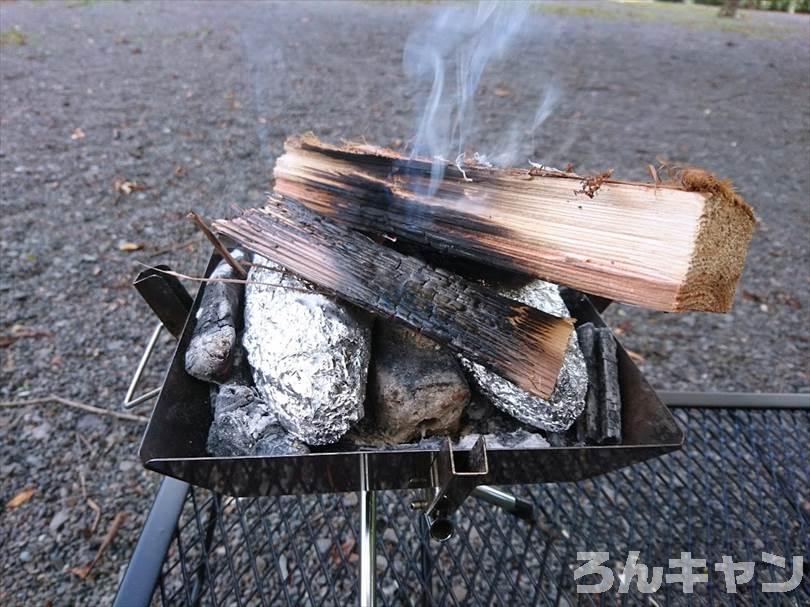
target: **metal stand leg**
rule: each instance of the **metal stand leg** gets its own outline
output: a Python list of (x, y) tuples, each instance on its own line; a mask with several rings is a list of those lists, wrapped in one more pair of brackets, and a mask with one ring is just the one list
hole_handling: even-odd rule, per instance
[(425, 516), (419, 516), (419, 530), (423, 539), (420, 543), (420, 559), (421, 571), (424, 584), (422, 595), (422, 607), (429, 607), (433, 604), (432, 599), (432, 556), (430, 551), (429, 540), (427, 540), (429, 533), (428, 523)]
[(132, 408), (160, 394), (161, 388), (154, 389), (136, 398), (133, 397), (147, 364), (154, 350), (163, 327), (163, 323), (158, 323), (149, 339), (145, 350), (139, 362), (124, 399), (123, 406), (126, 409)]
[(526, 500), (517, 497), (510, 493), (495, 488), (490, 486), (480, 485), (473, 490), (471, 495), (486, 502), (499, 507), (508, 512), (522, 519), (530, 522), (533, 520), (534, 510), (533, 504)]
[(362, 455), (360, 464), (361, 471), (360, 512), (361, 519), (360, 532), (360, 586), (359, 591), (360, 607), (376, 607), (376, 495), (374, 491), (369, 490), (368, 467), (367, 455)]

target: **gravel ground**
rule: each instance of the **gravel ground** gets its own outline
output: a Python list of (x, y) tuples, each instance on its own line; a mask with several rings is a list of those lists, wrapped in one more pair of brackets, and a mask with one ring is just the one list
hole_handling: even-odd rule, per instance
[[(52, 393), (101, 407), (117, 409), (154, 319), (128, 284), (142, 263), (167, 263), (188, 272), (199, 272), (208, 251), (182, 215), (190, 206), (209, 216), (224, 213), (229, 204), (256, 205), (268, 185), (272, 163), (288, 134), (310, 129), (327, 139), (359, 137), (395, 146), (413, 135), (419, 91), (402, 77), (401, 52), (408, 33), (436, 7), (425, 4), (357, 4), (75, 3), (0, 3), (0, 87), (0, 246), (4, 263), (0, 288), (0, 399), (29, 399)], [(807, 391), (810, 309), (808, 192), (810, 188), (810, 22), (803, 16), (748, 14), (731, 26), (719, 26), (705, 10), (671, 24), (671, 8), (640, 14), (636, 7), (547, 5), (536, 11), (511, 60), (497, 64), (484, 78), (477, 133), (481, 149), (528, 108), (532, 110), (544, 83), (556, 82), (562, 93), (560, 104), (540, 132), (521, 140), (520, 154), (559, 167), (571, 161), (582, 171), (612, 167), (624, 178), (646, 178), (645, 166), (659, 155), (677, 162), (690, 162), (733, 178), (741, 193), (752, 202), (760, 220), (732, 314), (672, 316), (617, 306), (607, 315), (657, 388), (702, 390)], [(7, 604), (109, 604), (159, 479), (136, 461), (142, 425), (45, 404), (0, 410), (0, 545), (0, 603)], [(111, 546), (85, 581), (69, 571), (91, 561), (118, 512), (129, 514)], [(167, 337), (144, 386), (156, 385), (171, 348)], [(17, 507), (6, 503), (26, 487), (36, 490)], [(127, 253), (127, 242), (144, 248)]]

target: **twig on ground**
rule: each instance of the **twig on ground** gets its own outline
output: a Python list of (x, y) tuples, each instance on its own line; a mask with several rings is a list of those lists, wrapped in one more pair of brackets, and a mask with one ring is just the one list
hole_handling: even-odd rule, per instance
[(23, 406), (44, 404), (52, 402), (58, 403), (64, 406), (81, 410), (100, 415), (105, 415), (129, 421), (135, 421), (144, 423), (148, 422), (148, 418), (142, 416), (100, 408), (69, 399), (53, 394), (44, 397), (26, 400), (12, 401), (0, 401), (0, 407), (19, 407)]
[(38, 338), (42, 337), (53, 338), (54, 334), (50, 331), (37, 329), (30, 329), (21, 325), (12, 325), (9, 335), (0, 335), (0, 347), (6, 347), (11, 345), (17, 341), (24, 338)]
[(95, 455), (97, 450), (89, 441), (89, 440), (79, 433), (76, 433), (77, 440), (82, 443), (89, 453)]
[(195, 211), (189, 211), (187, 217), (191, 219), (203, 233), (217, 251), (242, 279), (247, 278), (247, 273), (241, 265), (230, 253), (227, 249), (209, 228), (203, 219)]
[(86, 487), (86, 480), (83, 472), (80, 466), (77, 470), (80, 482), (80, 487), (83, 497), (86, 501), (88, 498)]
[(102, 512), (100, 507), (93, 499), (88, 497), (86, 500), (89, 507), (94, 511), (95, 515), (93, 522), (89, 529), (89, 533), (90, 535), (94, 534), (97, 528), (100, 521)]
[(122, 511), (116, 514), (95, 556), (91, 562), (84, 566), (71, 568), (70, 572), (82, 579), (86, 579), (94, 567), (99, 561), (110, 544), (111, 544), (127, 517), (127, 513)]
[(81, 468), (78, 468), (78, 473), (82, 495), (86, 503), (95, 514), (93, 522), (91, 526), (83, 530), (83, 533), (86, 533), (88, 537), (94, 535), (101, 517), (101, 508), (93, 499), (88, 496), (86, 486), (86, 480), (83, 472)]

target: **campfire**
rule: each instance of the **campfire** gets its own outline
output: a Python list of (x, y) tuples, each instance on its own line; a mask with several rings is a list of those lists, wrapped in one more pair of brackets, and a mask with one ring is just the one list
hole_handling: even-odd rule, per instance
[[(416, 133), (405, 153), (363, 143), (329, 144), (310, 133), (289, 138), (275, 164), (273, 189), (264, 206), (214, 221), (211, 228), (196, 218), (216, 249), (155, 410), (163, 428), (147, 431), (141, 456), (152, 467), (233, 494), (355, 489), (356, 455), (377, 457), (370, 488), (436, 487), (455, 474), (435, 472), (437, 461), (479, 476), (477, 483), (574, 480), (678, 447), (680, 434), (667, 412), (592, 305), (613, 300), (659, 311), (724, 313), (730, 309), (755, 221), (752, 211), (727, 182), (699, 169), (663, 165), (652, 169), (649, 183), (623, 181), (608, 171), (587, 174), (516, 161), (514, 134), (533, 132), (549, 115), (558, 94), (550, 85), (531, 119), (505, 131), (505, 141), (487, 148), (491, 156), (473, 153), (474, 97), (486, 63), (509, 47), (526, 11), (486, 5), (475, 11), (448, 9), (407, 41), (404, 57), (406, 72), (430, 85)], [(457, 462), (446, 452), (468, 453)], [(453, 89), (446, 75), (458, 75)], [(166, 436), (178, 441), (167, 448)]]
[(658, 309), (725, 311), (730, 305), (754, 222), (750, 209), (727, 185), (700, 171), (684, 171), (669, 183), (629, 183), (602, 176), (597, 183), (568, 172), (536, 168), (502, 170), (476, 164), (446, 166), (438, 188), (430, 189), (432, 163), (366, 145), (331, 146), (309, 136), (292, 138), (276, 167), (276, 187), (264, 206), (213, 223), (214, 232), (235, 244), (211, 273), (203, 291), (184, 358), (185, 372), (211, 386), (212, 417), (206, 445), (210, 456), (286, 456), (329, 450), (435, 449), (445, 438), (470, 447), (481, 435), (489, 448), (539, 448), (553, 446), (622, 444), (622, 403), (616, 343), (609, 329), (575, 321), (554, 281), (603, 297)]

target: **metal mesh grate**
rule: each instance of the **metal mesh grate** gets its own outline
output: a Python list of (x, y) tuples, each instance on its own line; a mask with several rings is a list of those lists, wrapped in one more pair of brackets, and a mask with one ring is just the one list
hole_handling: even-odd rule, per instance
[[(557, 605), (670, 604), (801, 605), (810, 602), (810, 575), (791, 594), (763, 594), (759, 584), (783, 580), (790, 576), (790, 555), (806, 555), (810, 539), (810, 474), (806, 450), (810, 440), (810, 414), (798, 410), (676, 410), (676, 417), (688, 433), (685, 450), (586, 482), (509, 488), (534, 502), (538, 520), (533, 526), (471, 497), (456, 515), (456, 536), (444, 545), (428, 541), (422, 520), (408, 505), (418, 495), (395, 491), (378, 494), (377, 596), (381, 605)], [(341, 605), (357, 603), (359, 505), (355, 494), (249, 499), (222, 498), (200, 489), (190, 491), (153, 598), (154, 605)], [(664, 584), (654, 596), (622, 595), (613, 590), (601, 595), (577, 595), (573, 573), (577, 551), (609, 551), (608, 565), (619, 575), (630, 550), (640, 551), (639, 561), (672, 572), (667, 561), (687, 551), (708, 561), (708, 583), (698, 584), (693, 595), (685, 595), (678, 584)], [(711, 567), (724, 556), (756, 563), (753, 581), (739, 586), (737, 595), (726, 594), (723, 577)], [(788, 557), (788, 572), (760, 561), (762, 551)]]

